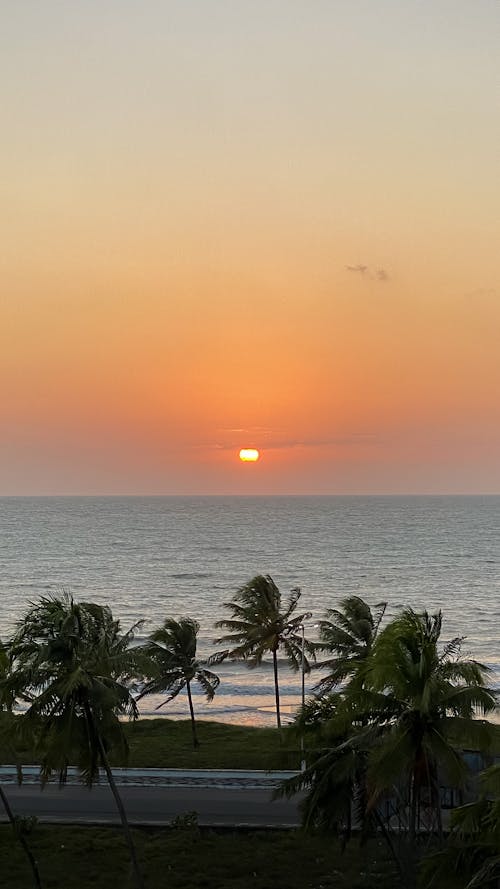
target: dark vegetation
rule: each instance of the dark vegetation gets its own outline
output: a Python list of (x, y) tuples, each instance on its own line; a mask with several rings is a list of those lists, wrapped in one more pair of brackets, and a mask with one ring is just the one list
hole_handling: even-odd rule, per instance
[[(396, 875), (383, 843), (370, 844), (362, 848), (352, 846), (342, 855), (337, 842), (299, 832), (219, 833), (181, 825), (175, 829), (158, 831), (133, 831), (134, 842), (147, 889), (272, 889), (380, 889), (393, 886)], [(49, 889), (106, 889), (113, 885), (128, 889), (132, 886), (129, 863), (120, 833), (114, 829), (51, 827), (38, 825), (30, 836), (30, 842), (39, 861), (43, 886)], [(2, 889), (32, 889), (31, 875), (22, 855), (12, 844), (9, 827), (0, 827), (0, 869)]]
[(304, 824), (344, 838), (347, 844), (354, 830), (364, 837), (383, 837), (396, 865), (402, 887), (416, 887), (422, 859), (432, 857), (426, 868), (427, 885), (436, 884), (446, 870), (440, 866), (440, 854), (459, 845), (462, 850), (460, 873), (472, 875), (469, 888), (496, 885), (499, 861), (492, 852), (492, 836), (499, 833), (498, 808), (486, 802), (489, 816), (460, 819), (460, 810), (452, 823), (451, 837), (447, 839), (443, 808), (443, 793), (449, 787), (462, 794), (474, 792), (464, 754), (467, 749), (478, 750), (491, 762), (498, 749), (498, 728), (483, 718), (496, 708), (496, 695), (488, 685), (486, 667), (461, 655), (462, 637), (441, 644), (442, 613), (431, 615), (407, 608), (381, 629), (382, 605), (375, 616), (365, 601), (355, 597), (344, 600), (321, 626), (322, 643), (328, 651), (331, 676), (321, 681), (318, 696), (304, 707), (298, 721), (313, 749), (306, 770), (280, 788), (280, 794), (293, 795), (299, 790), (307, 791), (302, 807)]
[[(78, 879), (78, 849), (90, 838), (103, 853), (104, 871), (112, 862), (114, 874), (142, 889), (147, 885), (190, 886), (343, 886), (459, 887), (497, 889), (500, 876), (500, 766), (491, 766), (474, 786), (463, 751), (480, 750), (485, 764), (491, 764), (499, 750), (498, 728), (484, 718), (496, 708), (496, 696), (488, 683), (488, 669), (461, 653), (463, 638), (441, 641), (442, 616), (405, 609), (384, 624), (385, 603), (372, 608), (356, 595), (344, 600), (321, 620), (319, 644), (304, 639), (304, 614), (294, 615), (301, 591), (294, 590), (285, 606), (272, 578), (258, 576), (241, 588), (229, 604), (231, 618), (218, 624), (229, 632), (217, 641), (230, 645), (210, 659), (208, 667), (227, 657), (240, 658), (255, 668), (267, 652), (273, 658), (277, 730), (257, 729), (196, 722), (189, 686), (196, 680), (211, 699), (220, 681), (196, 656), (197, 622), (167, 619), (142, 647), (133, 644), (134, 628), (124, 634), (106, 606), (74, 601), (69, 595), (43, 598), (29, 608), (14, 637), (0, 651), (0, 759), (38, 762), (43, 783), (54, 774), (64, 783), (68, 765), (75, 764), (88, 787), (103, 769), (116, 800), (130, 862), (123, 861), (124, 848), (114, 851), (115, 832), (69, 831), (75, 843), (75, 867), (69, 879)], [(197, 830), (196, 820), (182, 819), (171, 832), (131, 831), (112, 769), (118, 765), (218, 768), (294, 768), (305, 757), (305, 769), (279, 789), (278, 794), (306, 793), (301, 809), (306, 833), (232, 836)], [(15, 820), (10, 811), (5, 787), (0, 795), (30, 876), (12, 875), (13, 885), (58, 886), (56, 849), (65, 851), (61, 828), (50, 830)], [(282, 650), (293, 669), (323, 669), (315, 694), (301, 709), (292, 727), (281, 730), (277, 652)], [(166, 693), (166, 703), (185, 689), (191, 721), (137, 720), (137, 694)], [(445, 820), (442, 800), (449, 787), (466, 803)], [(39, 843), (47, 843), (48, 872), (38, 872), (35, 859), (43, 854)], [(83, 886), (94, 863), (83, 856), (86, 876), (73, 885)], [(14, 702), (24, 703), (23, 716), (12, 715)], [(160, 854), (166, 856), (158, 866), (158, 877), (150, 870)], [(262, 848), (271, 873), (258, 864)], [(97, 876), (92, 885), (109, 885), (104, 876)], [(185, 843), (192, 850), (183, 859)], [(168, 844), (177, 839), (176, 851)]]

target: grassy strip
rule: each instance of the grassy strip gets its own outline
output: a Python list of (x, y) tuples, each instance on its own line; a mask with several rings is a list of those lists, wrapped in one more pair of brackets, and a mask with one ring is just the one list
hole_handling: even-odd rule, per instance
[(277, 730), (273, 728), (259, 728), (204, 721), (198, 722), (199, 748), (193, 749), (189, 722), (164, 719), (146, 720), (127, 725), (126, 729), (130, 750), (129, 765), (137, 767), (238, 769), (294, 769), (299, 767), (300, 756), (297, 747), (297, 739), (287, 732), (281, 745)]
[[(134, 723), (126, 723), (124, 727), (130, 750), (129, 761), (125, 763), (111, 751), (112, 765), (149, 768), (224, 769), (299, 769), (301, 757), (299, 748), (300, 740), (296, 731), (291, 727), (284, 729), (282, 743), (277, 729), (228, 724), (199, 720), (198, 731), (201, 747), (193, 750), (190, 722), (157, 717), (156, 719), (141, 719)], [(8, 742), (13, 735), (11, 722), (17, 718), (7, 713), (0, 713), (0, 764), (12, 763), (12, 745)], [(37, 763), (37, 757), (32, 749), (26, 747), (17, 751), (21, 762), (26, 764)], [(500, 751), (500, 741), (494, 749)]]
[[(300, 757), (297, 738), (289, 730), (285, 730), (283, 744), (275, 728), (259, 728), (201, 721), (198, 725), (200, 748), (193, 750), (190, 722), (160, 718), (139, 720), (125, 725), (125, 730), (130, 749), (129, 761), (125, 763), (111, 752), (112, 765), (149, 768), (256, 769), (295, 769), (299, 767)], [(12, 751), (7, 739), (14, 733), (9, 729), (16, 718), (6, 713), (0, 713), (0, 764), (12, 762)], [(31, 748), (25, 747), (17, 752), (23, 764), (38, 763), (37, 756)]]
[[(343, 855), (337, 843), (317, 836), (308, 836), (300, 832), (267, 832), (222, 834), (193, 828), (135, 832), (139, 857), (148, 889), (267, 889), (348, 889), (378, 889), (396, 886), (397, 880), (383, 844), (374, 842), (361, 847), (354, 840)], [(81, 828), (37, 825), (29, 839), (38, 860), (44, 889), (108, 889), (112, 884), (127, 889), (132, 886), (124, 843), (119, 831), (112, 828)], [(21, 854), (13, 844), (11, 829), (0, 825), (0, 869), (2, 889), (31, 889), (30, 877)]]

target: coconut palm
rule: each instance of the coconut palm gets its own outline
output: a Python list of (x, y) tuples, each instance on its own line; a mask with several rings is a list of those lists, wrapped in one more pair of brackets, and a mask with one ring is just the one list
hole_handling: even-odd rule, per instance
[(438, 646), (442, 625), (442, 614), (417, 613), (408, 607), (380, 633), (373, 649), (367, 681), (372, 692), (384, 698), (384, 710), (374, 711), (372, 716), (381, 728), (381, 742), (373, 748), (369, 773), (372, 785), (372, 802), (376, 803), (380, 795), (403, 782), (408, 809), (408, 830), (410, 842), (414, 842), (417, 826), (417, 813), (422, 806), (436, 818), (435, 828), (441, 833), (440, 783), (445, 778), (454, 786), (462, 786), (468, 771), (459, 750), (466, 748), (486, 749), (492, 743), (494, 736), (491, 724), (476, 718), (478, 713), (485, 715), (496, 709), (495, 691), (487, 687), (487, 668), (475, 661), (461, 658), (460, 653), (462, 639), (458, 636), (440, 650)]
[(192, 695), (192, 682), (197, 682), (201, 687), (208, 701), (212, 700), (220, 683), (219, 677), (207, 668), (196, 658), (197, 640), (199, 629), (198, 622), (189, 618), (181, 618), (180, 620), (166, 619), (161, 627), (151, 634), (143, 650), (151, 665), (153, 676), (144, 685), (138, 700), (146, 695), (170, 692), (168, 698), (157, 706), (158, 709), (176, 698), (185, 687), (187, 695), (192, 729), (193, 745), (196, 749), (199, 745), (197, 735)]
[(291, 797), (298, 792), (304, 792), (300, 805), (303, 825), (306, 829), (312, 827), (348, 836), (351, 831), (353, 802), (359, 782), (359, 772), (363, 765), (363, 751), (357, 749), (353, 740), (356, 730), (347, 708), (343, 693), (333, 693), (317, 700), (320, 708), (313, 707), (315, 700), (310, 700), (300, 712), (298, 719), (298, 726), (308, 728), (316, 741), (308, 767), (282, 785), (275, 795)]
[(280, 590), (269, 575), (258, 575), (239, 589), (231, 601), (224, 606), (231, 611), (231, 618), (218, 621), (216, 627), (230, 631), (216, 640), (216, 644), (229, 643), (231, 647), (213, 656), (213, 661), (219, 661), (227, 657), (244, 660), (250, 668), (261, 665), (265, 653), (271, 653), (273, 666), (277, 726), (281, 730), (280, 702), (278, 670), (278, 651), (283, 651), (291, 668), (296, 671), (301, 668), (308, 672), (310, 668), (309, 657), (314, 659), (315, 645), (303, 638), (303, 622), (311, 617), (311, 612), (306, 612), (293, 616), (301, 594), (299, 587), (292, 589), (287, 602), (283, 608)]
[(489, 714), (496, 706), (495, 694), (487, 685), (487, 669), (477, 662), (461, 658), (462, 638), (457, 637), (441, 647), (442, 614), (418, 613), (407, 607), (379, 633), (372, 650), (363, 688), (353, 692), (353, 698), (359, 708), (361, 721), (367, 724), (358, 739), (368, 752), (366, 776), (368, 813), (385, 803), (398, 820), (398, 863), (408, 886), (413, 886), (416, 878), (417, 834), (421, 827), (430, 835), (433, 831), (443, 840), (440, 784), (463, 787), (468, 770), (460, 750), (468, 748), (487, 749), (493, 742), (495, 733), (492, 725), (476, 716)]
[(341, 599), (340, 608), (327, 610), (325, 619), (319, 621), (319, 641), (317, 645), (318, 650), (330, 653), (333, 657), (328, 658), (315, 664), (315, 668), (329, 670), (328, 674), (317, 684), (316, 689), (319, 695), (326, 695), (345, 680), (361, 674), (363, 667), (367, 664), (386, 606), (385, 602), (378, 604), (374, 613), (364, 600), (356, 595)]
[[(412, 885), (415, 878), (416, 838), (420, 815), (427, 815), (427, 829), (441, 832), (440, 783), (462, 786), (468, 771), (459, 750), (468, 748), (487, 749), (495, 737), (494, 726), (476, 717), (477, 713), (487, 714), (495, 708), (495, 693), (486, 685), (487, 671), (480, 663), (460, 657), (461, 638), (456, 638), (443, 647), (439, 646), (442, 621), (441, 613), (430, 615), (406, 609), (378, 634), (363, 669), (363, 682), (350, 682), (335, 695), (336, 707), (326, 709), (334, 742), (330, 749), (321, 750), (310, 768), (294, 782), (307, 790), (305, 814), (310, 823), (334, 823), (338, 816), (339, 801), (344, 797), (343, 820), (347, 819), (345, 799), (347, 793), (362, 816), (360, 827), (369, 828), (375, 817), (389, 844), (406, 885)], [(384, 802), (391, 806), (399, 822), (397, 836), (391, 838), (389, 822), (383, 823), (382, 808)], [(283, 792), (295, 789), (292, 782)], [(336, 798), (328, 791), (335, 788)]]
[(98, 777), (100, 765), (104, 769), (119, 812), (137, 884), (142, 889), (144, 884), (139, 869), (134, 845), (121, 798), (113, 776), (108, 754), (111, 747), (126, 755), (127, 745), (120, 717), (137, 718), (137, 708), (127, 683), (137, 672), (137, 658), (130, 647), (135, 628), (123, 634), (109, 607), (87, 602), (76, 603), (67, 593), (59, 597), (43, 597), (28, 610), (9, 646), (11, 662), (10, 688), (27, 706), (26, 719), (38, 732), (42, 783), (46, 782), (53, 771), (57, 772), (61, 783), (65, 782), (69, 763), (73, 756), (86, 784), (90, 787)]
[[(41, 889), (41, 880), (37, 862), (28, 844), (21, 825), (17, 821), (10, 805), (9, 799), (3, 787), (0, 783), (0, 799), (15, 836), (19, 841), (27, 858), (32, 872), (33, 882), (37, 889)], [(15, 698), (11, 690), (8, 686), (9, 660), (6, 648), (0, 641), (0, 711), (8, 711), (10, 717)], [(8, 755), (16, 759), (12, 741), (17, 726), (8, 719), (5, 725), (2, 723), (0, 734), (2, 739), (2, 743), (6, 744)], [(18, 778), (21, 782), (22, 774), (18, 765)]]
[(11, 712), (15, 701), (15, 696), (14, 696), (7, 680), (10, 667), (10, 663), (7, 646), (0, 641), (0, 711), (6, 711)]

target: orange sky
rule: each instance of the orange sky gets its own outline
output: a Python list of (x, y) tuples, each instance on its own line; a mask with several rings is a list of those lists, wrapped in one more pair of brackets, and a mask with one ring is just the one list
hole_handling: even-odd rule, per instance
[[(500, 294), (498, 276), (498, 116), (494, 116), (496, 61), (494, 3), (439, 2), (432, 4), (368, 3), (216, 2), (210, 10), (200, 2), (141, 5), (141, 10), (113, 2), (69, 9), (63, 22), (51, 0), (42, 9), (33, 2), (10, 8), (0, 41), (5, 137), (2, 141), (0, 347), (0, 494), (101, 493), (311, 493), (500, 492)], [(259, 464), (241, 465), (236, 454), (245, 445), (262, 449)]]

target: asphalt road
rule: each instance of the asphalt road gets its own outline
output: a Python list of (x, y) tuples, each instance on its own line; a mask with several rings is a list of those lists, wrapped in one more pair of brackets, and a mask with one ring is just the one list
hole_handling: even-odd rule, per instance
[[(255, 827), (297, 826), (299, 822), (296, 801), (280, 800), (272, 801), (270, 788), (201, 787), (122, 786), (120, 792), (131, 823), (157, 825), (168, 824), (173, 818), (195, 811), (200, 825), (215, 826), (249, 825)], [(105, 786), (94, 787), (90, 790), (84, 787), (68, 785), (62, 788), (49, 785), (42, 791), (35, 785), (5, 787), (12, 809), (17, 816), (35, 815), (42, 822), (89, 823), (118, 823), (119, 818), (111, 791)], [(0, 820), (5, 820), (5, 813), (0, 810)]]

